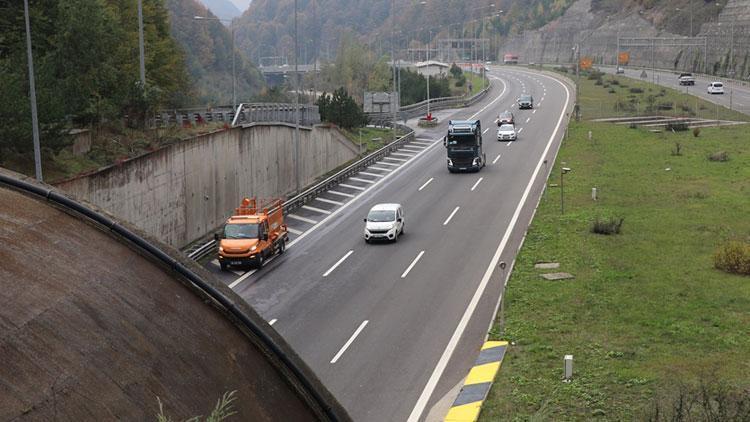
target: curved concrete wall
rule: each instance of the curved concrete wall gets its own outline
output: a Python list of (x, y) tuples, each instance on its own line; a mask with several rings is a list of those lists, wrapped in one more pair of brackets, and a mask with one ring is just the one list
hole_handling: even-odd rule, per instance
[[(139, 228), (174, 247), (182, 247), (201, 237), (222, 224), (244, 196), (270, 197), (291, 195), (295, 190), (294, 141), (294, 126), (285, 124), (254, 124), (200, 136), (192, 140), (182, 142), (101, 170), (94, 173), (55, 184), (60, 188), (94, 204), (133, 224)], [(357, 148), (336, 129), (323, 126), (300, 129), (300, 177), (302, 187), (312, 184), (317, 178), (353, 159), (357, 154)]]
[(231, 290), (210, 280), (199, 266), (157, 241), (137, 235), (126, 225), (82, 206), (42, 185), (0, 169), (0, 290), (0, 392), (0, 421), (102, 420), (155, 420), (159, 397), (167, 414), (176, 421), (208, 413), (225, 392), (236, 391), (236, 420), (271, 421), (350, 420), (343, 409), (278, 334)]

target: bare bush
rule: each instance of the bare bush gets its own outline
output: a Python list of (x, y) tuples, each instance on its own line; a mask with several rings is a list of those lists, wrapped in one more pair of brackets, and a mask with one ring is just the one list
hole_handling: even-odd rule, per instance
[(719, 247), (714, 255), (714, 266), (718, 269), (730, 273), (744, 275), (750, 275), (750, 244), (739, 241), (729, 241)]

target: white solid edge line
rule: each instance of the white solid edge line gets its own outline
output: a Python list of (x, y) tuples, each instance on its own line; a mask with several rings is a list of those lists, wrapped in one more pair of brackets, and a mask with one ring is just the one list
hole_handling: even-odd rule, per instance
[(330, 362), (332, 364), (336, 363), (338, 360), (361, 332), (369, 322), (368, 320), (364, 320), (357, 329), (354, 333), (344, 345), (338, 352)]
[(443, 226), (447, 225), (460, 208), (460, 206), (457, 206), (451, 213), (444, 222), (443, 225)]
[[(386, 175), (374, 184), (370, 185), (365, 191), (361, 192), (357, 195), (353, 195), (330, 190), (328, 192), (352, 198), (352, 199), (316, 224), (293, 240), (287, 246), (287, 248), (291, 247), (324, 224), (355, 203), (369, 191), (397, 174), (403, 169), (409, 167), (406, 165), (417, 159), (438, 145), (443, 145), (435, 140), (431, 145), (417, 154), (402, 165)], [(472, 119), (483, 112), (493, 104), (503, 97), (507, 89), (507, 85), (502, 79), (497, 78), (503, 85), (503, 89), (499, 95), (492, 101), (469, 118), (468, 120)], [(253, 273), (249, 272), (244, 275), (231, 284), (230, 289), (243, 281)]]
[(423, 250), (419, 252), (419, 253), (416, 257), (403, 273), (402, 272), (401, 278), (405, 278), (425, 253), (425, 251)]
[(419, 191), (421, 191), (428, 185), (432, 182), (434, 178), (431, 178), (423, 184), (418, 190)]
[(330, 268), (323, 275), (323, 277), (326, 277), (331, 273), (342, 263), (353, 253), (353, 250), (350, 250), (341, 258)]
[(418, 422), (435, 388), (455, 350), (462, 335), (471, 318), (503, 252), (521, 211), (524, 206), (535, 180), (564, 119), (570, 98), (570, 92), (565, 84), (549, 76), (544, 76), (560, 84), (566, 90), (566, 100), (556, 127), (552, 134), (528, 184), (500, 243), (474, 295), (468, 305), (451, 338), (413, 409), (407, 421), (412, 422)]
[(499, 155), (493, 160), (492, 164), (494, 164), (501, 158), (501, 154), (497, 154)]
[(275, 324), (277, 321), (277, 319), (272, 319), (269, 321), (269, 325), (271, 325), (271, 326)]
[(483, 177), (480, 177), (474, 185), (472, 186), (471, 191), (474, 191), (479, 184), (480, 184), (483, 179)]

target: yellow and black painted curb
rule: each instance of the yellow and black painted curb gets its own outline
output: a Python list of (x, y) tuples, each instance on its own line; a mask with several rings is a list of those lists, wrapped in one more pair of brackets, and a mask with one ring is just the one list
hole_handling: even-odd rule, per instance
[(444, 420), (446, 422), (474, 422), (478, 419), (482, 405), (488, 394), (493, 381), (500, 368), (508, 343), (504, 341), (487, 341), (482, 346), (478, 357), (468, 375), (461, 390)]

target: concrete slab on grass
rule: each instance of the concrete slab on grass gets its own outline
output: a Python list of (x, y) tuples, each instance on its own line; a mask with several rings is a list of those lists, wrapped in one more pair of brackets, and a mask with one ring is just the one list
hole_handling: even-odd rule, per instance
[(550, 262), (541, 262), (543, 263), (539, 263), (535, 264), (535, 268), (538, 269), (556, 269), (560, 267), (560, 263)]
[(572, 274), (561, 272), (557, 273), (553, 273), (543, 274), (541, 276), (547, 280), (553, 281), (557, 281), (562, 280), (575, 278)]

